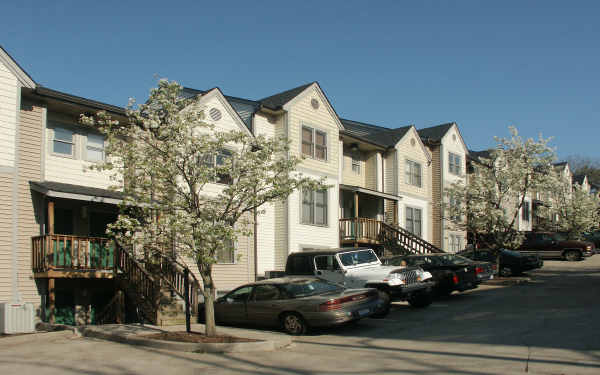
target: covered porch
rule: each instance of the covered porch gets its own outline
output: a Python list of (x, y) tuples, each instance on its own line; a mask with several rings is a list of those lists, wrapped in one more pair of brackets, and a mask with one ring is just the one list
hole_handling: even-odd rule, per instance
[(382, 224), (386, 224), (396, 226), (398, 222), (398, 202), (401, 198), (394, 195), (381, 192), (356, 186), (344, 185), (340, 185), (340, 220), (339, 224), (340, 242), (341, 246), (348, 245), (356, 246), (367, 245), (383, 245), (382, 236)]
[(34, 194), (34, 208), (40, 223), (40, 235), (31, 238), (31, 258), (32, 270), (42, 297), (42, 317), (52, 323), (79, 324), (87, 324), (94, 323), (94, 316), (105, 306), (115, 293), (114, 276), (114, 268), (117, 254), (105, 234), (107, 225), (115, 221), (118, 215), (119, 193), (108, 190), (53, 182), (33, 182), (29, 184)]

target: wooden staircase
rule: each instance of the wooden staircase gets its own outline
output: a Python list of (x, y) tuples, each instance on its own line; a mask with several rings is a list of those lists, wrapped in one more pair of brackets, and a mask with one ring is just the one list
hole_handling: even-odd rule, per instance
[(161, 296), (166, 288), (184, 300), (188, 300), (192, 315), (197, 314), (198, 296), (200, 285), (198, 281), (187, 267), (164, 255), (160, 255), (145, 264), (136, 260), (132, 254), (117, 243), (115, 250), (114, 273), (117, 285), (117, 293), (107, 306), (96, 317), (97, 324), (116, 323), (124, 323), (125, 317), (125, 296), (135, 311), (135, 320), (155, 325), (159, 323), (159, 313)]
[(355, 246), (372, 245), (383, 246), (385, 253), (390, 253), (396, 255), (416, 254), (439, 253), (444, 253), (443, 250), (408, 231), (398, 226), (393, 226), (379, 220), (367, 218), (346, 218), (340, 220), (340, 240), (341, 244), (351, 244)]

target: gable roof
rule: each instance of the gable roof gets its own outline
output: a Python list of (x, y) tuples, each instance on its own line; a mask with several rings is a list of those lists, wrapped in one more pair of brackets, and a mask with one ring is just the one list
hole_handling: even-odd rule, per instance
[(423, 141), (433, 141), (437, 142), (440, 141), (455, 123), (452, 122), (416, 130)]
[(293, 99), (297, 96), (307, 88), (317, 82), (315, 81), (278, 93), (262, 99), (258, 100), (259, 103), (268, 108), (273, 110), (280, 109), (287, 103)]
[(487, 149), (489, 150), (483, 150), (479, 151), (469, 150), (468, 155), (468, 159), (481, 163), (481, 158), (490, 159), (491, 157), (491, 149)]
[(344, 126), (342, 133), (361, 139), (365, 140), (380, 146), (387, 147), (394, 147), (399, 140), (403, 138), (413, 125), (410, 125), (393, 129), (366, 123), (345, 119), (340, 119), (340, 120)]
[(573, 182), (575, 182), (581, 185), (582, 185), (587, 182), (589, 185), (589, 183), (587, 180), (587, 175), (583, 174), (579, 174), (577, 175), (573, 175), (572, 180), (573, 178)]
[(3, 63), (19, 81), (21, 85), (32, 89), (36, 87), (37, 85), (33, 79), (8, 53), (1, 45), (0, 48), (0, 63)]

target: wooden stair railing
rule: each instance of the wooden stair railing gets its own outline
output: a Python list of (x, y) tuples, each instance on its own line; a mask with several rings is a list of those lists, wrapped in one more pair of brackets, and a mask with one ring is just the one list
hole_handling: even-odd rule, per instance
[(381, 223), (381, 233), (380, 231), (381, 240), (384, 244), (384, 246), (388, 246), (390, 251), (393, 253), (401, 252), (409, 254), (445, 253), (443, 250), (405, 229), (397, 226), (392, 226), (385, 223)]
[(120, 324), (125, 323), (125, 299), (123, 291), (119, 290), (106, 306), (100, 312), (96, 314), (95, 319), (95, 324), (106, 324), (115, 323)]
[(157, 254), (158, 260), (158, 265), (160, 272), (160, 276), (177, 295), (184, 300), (189, 297), (191, 313), (196, 315), (198, 308), (198, 293), (200, 289), (200, 283), (188, 267), (180, 263), (176, 260), (163, 254)]
[(141, 314), (146, 320), (152, 324), (157, 324), (158, 298), (160, 291), (160, 283), (147, 271), (143, 265), (121, 246), (117, 243), (115, 251), (115, 272), (116, 276), (127, 281), (127, 289), (132, 292), (129, 296), (135, 299), (138, 314)]

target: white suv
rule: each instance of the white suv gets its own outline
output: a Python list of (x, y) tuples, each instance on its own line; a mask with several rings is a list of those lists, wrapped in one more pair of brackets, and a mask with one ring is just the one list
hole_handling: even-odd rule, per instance
[(399, 267), (383, 265), (373, 250), (369, 248), (342, 248), (338, 249), (329, 249), (307, 250), (289, 254), (286, 265), (286, 275), (313, 275), (329, 281), (341, 284), (348, 288), (360, 288), (367, 287), (379, 289), (380, 297), (384, 302), (384, 307), (375, 317), (382, 317), (388, 314), (391, 301), (396, 300), (406, 300), (414, 307), (427, 307), (431, 302), (431, 287), (433, 286), (432, 275), (419, 267), (413, 267), (403, 266)]

